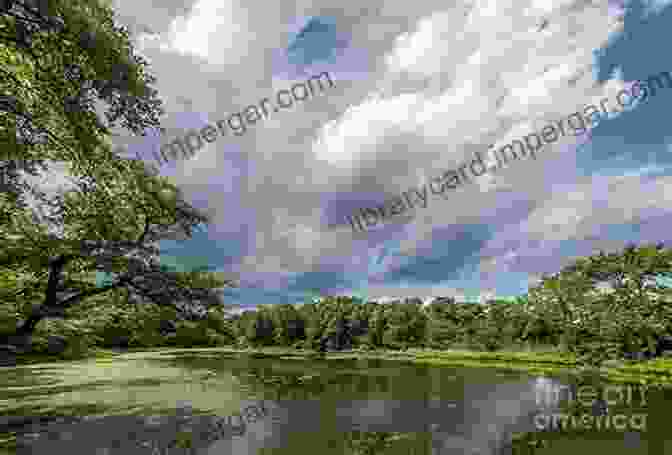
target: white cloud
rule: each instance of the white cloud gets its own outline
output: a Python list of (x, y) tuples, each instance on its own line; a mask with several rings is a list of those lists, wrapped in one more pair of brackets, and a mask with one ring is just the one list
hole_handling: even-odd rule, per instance
[(245, 40), (249, 39), (248, 30), (250, 25), (246, 8), (239, 7), (236, 2), (230, 1), (222, 2), (218, 0), (197, 0), (189, 14), (185, 16), (177, 16), (172, 23), (165, 43), (161, 44), (161, 48), (165, 50), (172, 50), (201, 57), (212, 63), (224, 63), (229, 58), (240, 56), (240, 52), (247, 48)]
[(383, 99), (379, 96), (373, 95), (359, 105), (350, 107), (340, 119), (331, 121), (323, 127), (321, 135), (316, 142), (314, 147), (316, 159), (326, 161), (333, 166), (353, 166), (366, 150), (362, 149), (366, 147), (371, 148), (371, 153), (383, 151), (375, 148), (380, 139), (396, 129), (402, 128), (412, 120), (412, 114), (422, 99), (419, 94), (404, 94), (393, 98)]
[[(229, 136), (205, 147), (194, 159), (184, 163), (176, 177), (183, 186), (201, 189), (202, 182), (227, 174), (230, 163), (221, 158), (225, 147), (243, 150), (250, 161), (251, 177), (242, 204), (255, 214), (255, 250), (242, 260), (241, 274), (277, 275), (279, 281), (320, 264), (346, 261), (343, 268), (354, 266), (367, 251), (354, 251), (350, 228), (330, 229), (323, 220), (325, 194), (351, 190), (397, 194), (471, 157), (475, 149), (485, 151), (490, 144), (502, 145), (543, 127), (547, 122), (560, 120), (586, 105), (616, 94), (623, 84), (617, 81), (602, 87), (593, 82), (594, 49), (602, 47), (622, 25), (597, 3), (570, 1), (475, 1), (449, 5), (437, 1), (383, 2), (372, 16), (354, 4), (334, 6), (328, 2), (246, 3), (199, 0), (189, 8), (182, 8), (163, 26), (153, 26), (159, 36), (142, 38), (169, 112), (180, 112), (178, 95), (193, 101), (194, 109), (207, 114), (211, 120), (235, 111), (292, 84), (276, 74), (268, 53), (285, 45), (290, 26), (301, 16), (326, 11), (338, 17), (337, 23), (369, 57), (372, 70), (358, 80), (337, 82), (335, 89), (251, 127), (244, 137)], [(541, 159), (513, 163), (495, 175), (485, 176), (418, 211), (415, 219), (404, 227), (401, 249), (410, 254), (429, 240), (433, 229), (480, 219), (483, 210), (496, 202), (496, 190), (513, 189), (527, 195), (539, 207), (521, 228), (533, 236), (572, 237), (597, 220), (580, 196), (591, 189), (585, 184), (574, 189), (577, 198), (567, 201), (567, 193), (553, 196), (542, 170), (551, 168), (558, 173), (550, 151)], [(217, 209), (217, 222), (224, 224), (235, 218), (224, 194), (214, 191), (206, 195), (210, 206)], [(137, 1), (120, 5), (132, 17)], [(410, 289), (410, 295), (426, 295), (422, 289)], [(572, 139), (550, 146), (556, 151)], [(380, 289), (381, 295), (393, 295), (393, 289)], [(664, 196), (663, 188), (657, 189), (656, 201)], [(558, 225), (559, 231), (551, 231), (548, 222)], [(548, 21), (545, 30), (538, 30), (543, 19)], [(627, 200), (637, 198), (623, 190)]]
[[(464, 25), (462, 19), (463, 6), (456, 6), (456, 9), (434, 12), (429, 16), (419, 20), (415, 31), (411, 31), (400, 34), (395, 40), (395, 50), (386, 56), (386, 62), (390, 71), (395, 72), (405, 72), (414, 77), (430, 77), (447, 69), (441, 65), (448, 58), (455, 58), (452, 54), (455, 50), (449, 44), (456, 42), (460, 39), (461, 29)], [(445, 42), (446, 46), (436, 46), (436, 42)]]

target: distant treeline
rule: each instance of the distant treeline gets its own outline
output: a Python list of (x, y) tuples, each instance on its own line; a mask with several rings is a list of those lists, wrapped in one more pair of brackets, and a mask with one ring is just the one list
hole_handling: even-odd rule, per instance
[(598, 363), (606, 359), (633, 356), (648, 357), (661, 354), (661, 349), (670, 349), (668, 337), (672, 331), (672, 306), (670, 302), (670, 288), (660, 283), (660, 278), (668, 277), (672, 264), (672, 253), (661, 245), (640, 247), (630, 246), (620, 253), (600, 254), (580, 259), (554, 275), (546, 276), (526, 294), (513, 300), (491, 300), (484, 303), (457, 302), (451, 298), (438, 298), (425, 306), (419, 298), (387, 303), (363, 302), (347, 297), (324, 297), (318, 303), (260, 305), (256, 311), (247, 311), (232, 317), (220, 309), (210, 309), (205, 317), (195, 320), (184, 320), (177, 317), (174, 310), (150, 305), (125, 305), (123, 294), (118, 294), (115, 303), (109, 300), (81, 305), (69, 321), (49, 320), (37, 333), (67, 334), (96, 346), (223, 346), (252, 347), (277, 346), (318, 350), (427, 348), (434, 349), (462, 348), (493, 351), (498, 349), (552, 346), (575, 354), (587, 362)]

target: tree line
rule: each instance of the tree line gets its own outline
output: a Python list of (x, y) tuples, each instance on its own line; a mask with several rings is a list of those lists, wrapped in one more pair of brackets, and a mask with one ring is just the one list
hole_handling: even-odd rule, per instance
[[(304, 305), (268, 305), (230, 319), (222, 289), (238, 285), (236, 279), (206, 271), (178, 272), (160, 263), (160, 240), (185, 240), (212, 220), (209, 214), (191, 207), (177, 187), (138, 160), (123, 159), (113, 152), (110, 138), (115, 127), (125, 129), (136, 135), (145, 135), (148, 129), (161, 129), (162, 104), (145, 60), (134, 51), (127, 30), (118, 24), (107, 0), (0, 0), (0, 354), (24, 350), (77, 353), (93, 346), (279, 346), (315, 349), (402, 349), (410, 347), (441, 349), (459, 346), (489, 350), (522, 345), (557, 346), (595, 364), (609, 358), (655, 356), (670, 347), (672, 312), (665, 280), (670, 278), (671, 253), (664, 245), (628, 245), (623, 251), (582, 258), (555, 274), (545, 276), (522, 297), (475, 304), (440, 298), (426, 306), (418, 299), (382, 304), (332, 296)], [(28, 177), (56, 169), (64, 170), (69, 177), (69, 188), (50, 192)], [(102, 272), (110, 279), (102, 285), (93, 278)]]
[(222, 306), (209, 308), (199, 315), (184, 316), (175, 307), (165, 307), (149, 302), (142, 305), (128, 304), (132, 294), (127, 290), (118, 290), (107, 296), (92, 298), (72, 309), (67, 318), (46, 321), (36, 333), (42, 349), (46, 351), (48, 334), (64, 336), (92, 346), (110, 347), (213, 346), (233, 346), (239, 348), (281, 347), (319, 351), (360, 349), (364, 350), (421, 348), (438, 350), (455, 348), (488, 351), (507, 349), (551, 349), (574, 354), (581, 363), (599, 364), (608, 359), (631, 358), (645, 359), (661, 355), (664, 350), (672, 350), (672, 310), (670, 288), (662, 282), (669, 273), (672, 251), (660, 245), (629, 246), (621, 252), (595, 255), (579, 259), (556, 274), (545, 276), (525, 294), (514, 299), (493, 299), (483, 303), (460, 302), (448, 297), (440, 297), (425, 305), (418, 297), (387, 303), (365, 302), (353, 297), (329, 296), (308, 303), (263, 305), (233, 316)]
[(607, 254), (603, 252), (577, 260), (554, 274), (545, 276), (525, 294), (514, 299), (493, 299), (483, 303), (456, 302), (454, 298), (437, 298), (425, 306), (419, 298), (383, 304), (372, 302), (361, 303), (352, 298), (332, 297), (295, 307), (287, 304), (263, 306), (257, 311), (244, 313), (231, 322), (231, 333), (242, 346), (288, 346), (312, 349), (391, 349), (420, 348), (439, 349), (462, 348), (492, 351), (504, 348), (556, 347), (561, 351), (575, 354), (580, 362), (599, 364), (605, 360), (622, 358), (641, 359), (659, 356), (667, 350), (672, 352), (672, 289), (664, 283), (672, 269), (672, 251), (662, 244), (637, 246), (630, 244), (621, 251)]

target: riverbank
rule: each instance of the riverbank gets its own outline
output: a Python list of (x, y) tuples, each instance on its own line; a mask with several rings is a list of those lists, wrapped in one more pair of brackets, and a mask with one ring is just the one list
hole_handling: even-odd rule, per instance
[[(492, 368), (516, 371), (524, 371), (534, 374), (577, 374), (593, 373), (615, 382), (639, 382), (651, 384), (665, 384), (672, 385), (672, 358), (664, 358), (638, 362), (632, 361), (609, 361), (602, 368), (591, 370), (580, 367), (572, 355), (558, 352), (532, 352), (510, 351), (483, 352), (463, 350), (446, 350), (410, 349), (404, 351), (382, 350), (367, 351), (363, 350), (333, 351), (322, 354), (315, 351), (272, 347), (253, 349), (243, 349), (226, 347), (180, 348), (130, 349), (122, 351), (98, 349), (82, 359), (93, 358), (102, 362), (119, 356), (140, 353), (157, 353), (158, 355), (189, 351), (226, 353), (259, 357), (270, 357), (282, 359), (306, 360), (323, 359), (329, 360), (340, 359), (351, 359), (358, 360), (371, 359), (392, 360), (419, 364), (482, 368)], [(17, 359), (17, 365), (21, 365), (52, 362), (63, 362), (64, 359), (42, 356), (24, 356)]]
[[(534, 374), (576, 374), (595, 373), (611, 381), (618, 382), (643, 382), (651, 384), (672, 384), (672, 358), (638, 362), (625, 361), (607, 362), (602, 368), (591, 371), (585, 368), (580, 367), (572, 355), (558, 352), (531, 352), (509, 351), (485, 352), (462, 350), (447, 350), (409, 349), (405, 351), (380, 350), (376, 351), (353, 351), (331, 352), (325, 354), (324, 359), (373, 359), (392, 360), (419, 364), (482, 368), (493, 368), (514, 371), (524, 371)], [(299, 359), (310, 359), (320, 355), (310, 351), (269, 348), (254, 350), (230, 350), (230, 352), (250, 353), (259, 356)]]

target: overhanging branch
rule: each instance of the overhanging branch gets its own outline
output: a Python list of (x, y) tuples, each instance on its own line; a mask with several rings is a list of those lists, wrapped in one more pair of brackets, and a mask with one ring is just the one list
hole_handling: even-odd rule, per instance
[(82, 299), (104, 293), (109, 291), (120, 287), (130, 283), (133, 278), (127, 277), (123, 277), (116, 282), (109, 285), (102, 286), (102, 287), (79, 293), (64, 300), (59, 302), (58, 306), (66, 308), (70, 306), (78, 301)]

